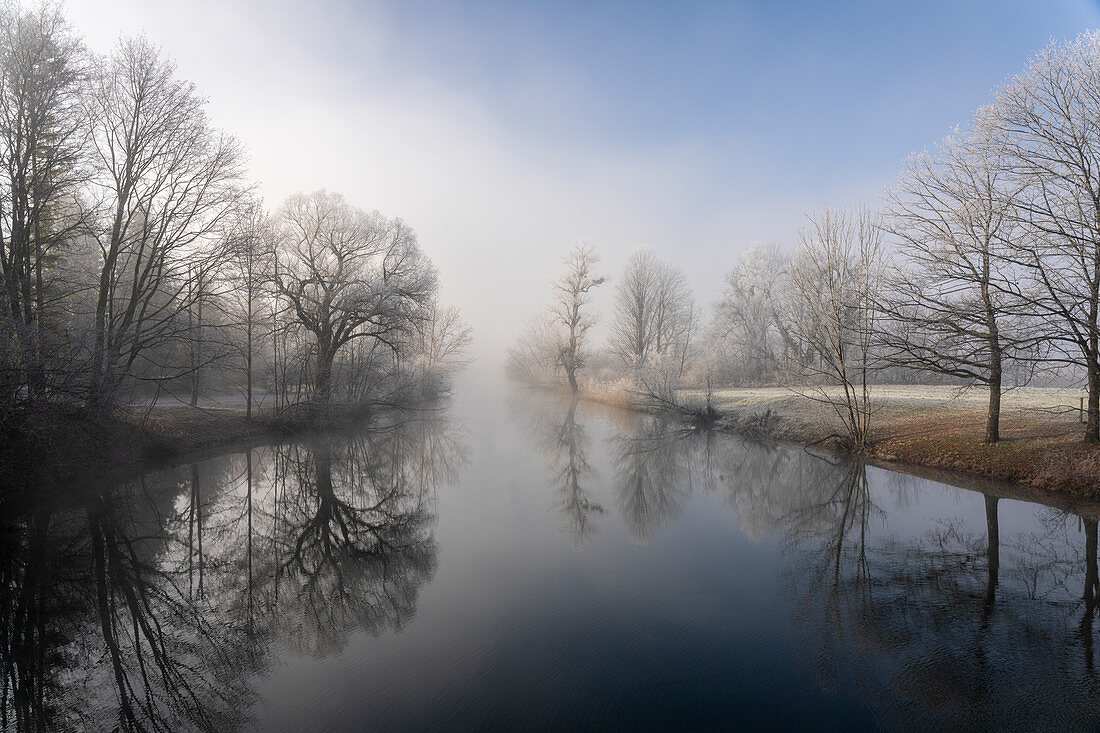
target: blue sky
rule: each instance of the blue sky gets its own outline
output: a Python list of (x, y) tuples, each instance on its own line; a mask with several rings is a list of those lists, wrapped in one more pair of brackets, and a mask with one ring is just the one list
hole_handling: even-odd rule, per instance
[(902, 157), (943, 135), (991, 97), (992, 87), (1022, 67), (1028, 55), (1052, 38), (1065, 39), (1097, 24), (1097, 4), (1080, 2), (626, 3), (479, 3), (415, 3), (384, 14), (394, 30), (393, 60), (407, 75), (432, 77), (479, 96), (505, 123), (551, 145), (592, 146), (629, 153), (633, 148), (677, 144), (709, 147), (715, 175), (749, 191), (790, 192), (792, 187), (828, 198), (831, 187), (893, 173)]
[(739, 253), (755, 240), (791, 247), (808, 209), (876, 201), (909, 153), (932, 145), (992, 97), (994, 88), (1051, 39), (1066, 40), (1100, 24), (1095, 2), (546, 3), (474, 2), (297, 3), (70, 0), (69, 13), (94, 49), (106, 50), (120, 33), (146, 33), (207, 93), (214, 122), (239, 136), (252, 153), (252, 169), (270, 206), (294, 191), (328, 186), (362, 207), (406, 218), (441, 269), (447, 298), (463, 308), (484, 345), (507, 345), (527, 314), (540, 309), (559, 256), (576, 241), (587, 240), (601, 252), (611, 276), (641, 244), (682, 265), (705, 306), (714, 300)]

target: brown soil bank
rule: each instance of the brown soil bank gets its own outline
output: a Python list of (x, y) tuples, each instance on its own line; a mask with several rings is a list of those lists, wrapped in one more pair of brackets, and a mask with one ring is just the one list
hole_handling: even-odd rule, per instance
[(1083, 496), (1100, 496), (1100, 447), (1083, 443), (1083, 427), (1027, 416), (1018, 416), (1002, 429), (1002, 440), (996, 444), (983, 444), (984, 418), (971, 412), (958, 411), (954, 413), (920, 414), (884, 426), (876, 433), (872, 454), (881, 458), (960, 471), (1052, 491), (1064, 491)]
[[(1029, 388), (1011, 391), (1005, 395), (1001, 421), (1002, 442), (992, 445), (983, 444), (986, 392), (976, 389), (961, 392), (956, 388), (937, 386), (883, 386), (875, 387), (870, 456), (881, 460), (954, 471), (1054, 492), (1063, 492), (1084, 497), (1100, 497), (1100, 447), (1085, 444), (1079, 409), (1081, 390)], [(714, 396), (725, 427), (805, 443), (828, 441), (830, 435), (843, 431), (828, 407), (783, 389), (722, 390)]]

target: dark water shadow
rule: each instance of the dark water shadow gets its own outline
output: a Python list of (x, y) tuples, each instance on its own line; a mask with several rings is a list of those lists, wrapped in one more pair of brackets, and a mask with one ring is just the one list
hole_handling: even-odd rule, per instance
[(454, 478), (466, 458), (463, 435), (442, 419), (407, 419), (387, 415), (353, 432), (315, 435), (301, 443), (265, 447), (151, 474), (122, 485), (93, 488), (74, 487), (71, 499), (52, 493), (39, 502), (28, 496), (4, 513), (0, 536), (0, 729), (23, 731), (106, 730), (233, 730), (247, 725), (246, 712), (255, 698), (251, 683), (268, 669), (275, 644), (316, 656), (338, 653), (355, 633), (377, 634), (400, 626), (415, 614), (418, 590), (434, 576), (438, 552), (433, 538), (435, 487)]

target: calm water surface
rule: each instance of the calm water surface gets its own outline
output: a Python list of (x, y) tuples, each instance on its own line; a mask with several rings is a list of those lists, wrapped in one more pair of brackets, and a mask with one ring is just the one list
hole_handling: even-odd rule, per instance
[(63, 497), (11, 500), (3, 507), (2, 594), (3, 730), (150, 730), (649, 729), (1093, 729), (1100, 721), (1100, 672), (1095, 665), (1096, 513), (1085, 506), (1066, 511), (811, 455), (798, 448), (707, 434), (651, 418), (506, 387), (488, 389), (469, 380), (446, 409), (432, 415), (386, 415), (355, 432), (304, 439), (154, 472), (121, 486), (72, 487)]

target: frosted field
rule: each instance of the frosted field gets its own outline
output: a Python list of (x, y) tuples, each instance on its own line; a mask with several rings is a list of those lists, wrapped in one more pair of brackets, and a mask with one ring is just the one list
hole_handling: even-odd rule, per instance
[[(936, 408), (951, 409), (968, 409), (985, 406), (989, 397), (985, 387), (962, 387), (942, 385), (873, 385), (870, 389), (873, 403), (892, 412), (912, 409), (925, 410)], [(787, 387), (767, 387), (763, 388), (732, 388), (715, 390), (713, 394), (716, 407), (735, 410), (769, 407), (786, 411), (813, 412), (815, 404), (805, 396), (816, 396), (812, 391), (799, 392)], [(1075, 414), (1086, 391), (1080, 388), (1057, 388), (1026, 387), (1006, 390), (1002, 395), (1002, 411), (1032, 411), (1051, 414)], [(692, 389), (679, 392), (685, 401), (702, 401), (705, 396), (704, 390)]]

